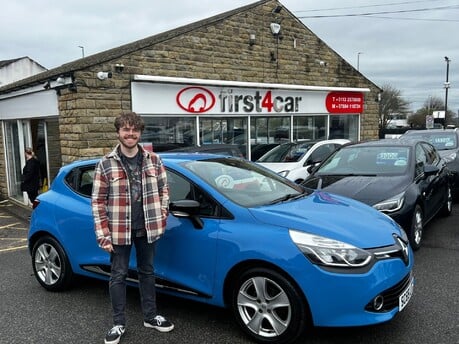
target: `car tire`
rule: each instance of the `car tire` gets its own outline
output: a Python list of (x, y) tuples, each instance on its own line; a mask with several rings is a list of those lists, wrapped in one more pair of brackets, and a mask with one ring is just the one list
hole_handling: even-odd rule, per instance
[(66, 254), (61, 245), (52, 237), (46, 236), (39, 239), (34, 245), (32, 251), (32, 263), (34, 275), (40, 284), (46, 289), (50, 291), (60, 291), (68, 289), (73, 276), (72, 269)]
[(423, 225), (423, 212), (421, 206), (418, 204), (416, 204), (413, 214), (411, 223), (411, 227), (408, 233), (409, 241), (413, 250), (415, 251), (419, 249), (421, 246), (423, 231), (424, 230)]
[(447, 216), (451, 215), (452, 211), (453, 203), (453, 197), (451, 187), (448, 186), (447, 190), (446, 199), (446, 200), (440, 211), (441, 215), (446, 217)]
[(255, 268), (246, 271), (240, 275), (234, 285), (232, 299), (232, 310), (237, 322), (244, 332), (258, 343), (275, 343), (279, 344), (292, 343), (302, 334), (310, 319), (302, 294), (298, 290), (289, 280), (279, 273), (273, 270), (261, 268)]

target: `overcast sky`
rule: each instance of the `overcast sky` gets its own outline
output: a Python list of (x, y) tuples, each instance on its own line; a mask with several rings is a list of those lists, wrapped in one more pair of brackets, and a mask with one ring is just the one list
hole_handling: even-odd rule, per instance
[[(444, 101), (447, 64), (444, 57), (449, 57), (449, 78), (448, 109), (458, 114), (459, 108), (459, 0), (404, 1), (400, 0), (283, 0), (282, 4), (302, 20), (304, 24), (340, 55), (368, 78), (380, 87), (387, 84), (399, 89), (414, 111), (420, 108), (429, 97), (437, 97)], [(149, 0), (81, 0), (77, 1), (35, 0), (3, 1), (0, 13), (0, 60), (27, 56), (50, 69), (80, 58), (84, 50), (86, 56), (143, 38), (229, 10), (255, 2), (251, 0), (202, 0), (198, 1), (180, 0), (155, 1)]]

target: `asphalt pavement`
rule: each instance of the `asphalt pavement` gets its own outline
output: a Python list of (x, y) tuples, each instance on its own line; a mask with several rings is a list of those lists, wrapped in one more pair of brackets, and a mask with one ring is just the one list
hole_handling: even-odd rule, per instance
[[(27, 217), (31, 209), (0, 200), (0, 344), (18, 344), (103, 343), (104, 334), (111, 325), (110, 307), (107, 282), (79, 278), (69, 291), (57, 293), (45, 291), (38, 283), (33, 274), (30, 255), (27, 249), (26, 240), (28, 225)], [(413, 297), (407, 307), (391, 321), (380, 325), (354, 328), (317, 328), (300, 339), (299, 344), (393, 344), (459, 344), (459, 275), (458, 271), (459, 255), (459, 204), (455, 203), (451, 217), (436, 219), (427, 226), (422, 247), (415, 254), (415, 272), (416, 283)], [(251, 343), (242, 333), (234, 322), (230, 311), (214, 307), (163, 295), (158, 295), (158, 306), (161, 312), (175, 323), (176, 327), (171, 333), (160, 333), (143, 327), (138, 292), (136, 288), (128, 288), (128, 329), (120, 344), (159, 343)]]

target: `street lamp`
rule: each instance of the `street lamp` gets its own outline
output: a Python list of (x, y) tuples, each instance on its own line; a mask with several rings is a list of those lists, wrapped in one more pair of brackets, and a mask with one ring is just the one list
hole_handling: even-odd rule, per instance
[(446, 75), (446, 80), (444, 84), (445, 92), (445, 117), (443, 125), (447, 124), (446, 123), (447, 106), (448, 98), (448, 90), (450, 86), (449, 79), (449, 64), (451, 60), (446, 56), (444, 57), (446, 64), (447, 62)]
[(364, 53), (360, 52), (358, 52), (357, 55), (357, 71), (359, 71), (359, 65), (360, 55)]
[(84, 46), (79, 45), (78, 47), (81, 49), (82, 54), (82, 58), (86, 57), (85, 56), (84, 50)]

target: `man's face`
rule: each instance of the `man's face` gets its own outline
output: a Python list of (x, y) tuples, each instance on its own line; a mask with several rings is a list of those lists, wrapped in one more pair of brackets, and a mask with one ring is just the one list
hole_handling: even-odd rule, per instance
[(120, 144), (126, 148), (131, 149), (135, 147), (139, 141), (140, 139), (141, 131), (137, 129), (136, 129), (132, 126), (126, 124), (122, 127), (119, 130), (117, 134)]

